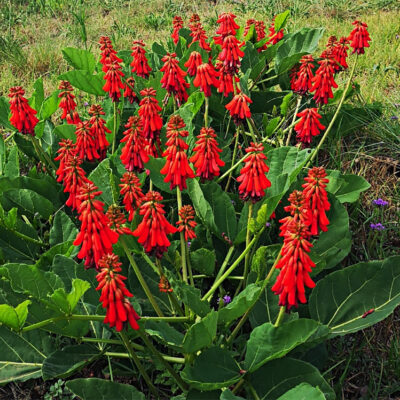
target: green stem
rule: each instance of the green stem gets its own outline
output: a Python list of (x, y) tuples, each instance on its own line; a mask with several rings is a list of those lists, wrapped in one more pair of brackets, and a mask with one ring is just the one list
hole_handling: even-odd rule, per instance
[(115, 101), (113, 104), (114, 119), (113, 124), (113, 137), (112, 150), (112, 154), (114, 154), (116, 145), (117, 127), (117, 104)]
[(156, 265), (153, 263), (149, 256), (145, 253), (142, 255), (145, 260), (153, 270), (156, 274), (160, 276), (160, 272)]
[(14, 136), (16, 132), (12, 132), (9, 136), (4, 139), (4, 143), (5, 143), (10, 140)]
[(47, 167), (49, 174), (53, 175), (57, 168), (54, 163), (48, 156), (47, 154), (42, 148), (35, 136), (31, 136), (32, 143), (39, 158), (42, 163)]
[(246, 381), (242, 378), (235, 386), (232, 390), (232, 393), (235, 394), (236, 394), (243, 385), (245, 382)]
[(121, 331), (119, 334), (128, 352), (136, 366), (146, 382), (150, 390), (156, 397), (157, 398), (159, 398), (159, 394), (157, 389), (153, 384), (151, 380), (143, 366), (140, 361), (138, 357), (135, 353), (130, 343), (129, 339), (124, 331)]
[(302, 96), (299, 96), (297, 102), (291, 125), (290, 124), (290, 128), (286, 143), (286, 147), (290, 145), (290, 141), (294, 125), (297, 117), (298, 111), (300, 107), (302, 99)]
[(333, 125), (339, 114), (339, 112), (344, 102), (347, 93), (351, 83), (355, 70), (358, 58), (358, 54), (356, 54), (356, 57), (346, 86), (344, 90), (338, 106), (335, 113), (330, 122), (329, 125), (320, 141), (317, 147), (314, 151), (306, 167), (308, 167), (312, 162), (318, 153), (322, 145), (327, 137), (333, 126)]
[(153, 344), (148, 338), (146, 333), (138, 329), (138, 333), (148, 349), (153, 353), (156, 358), (160, 361), (173, 377), (178, 385), (183, 391), (187, 391), (188, 390), (188, 386), (187, 385), (177, 373), (174, 369), (163, 357)]
[(229, 249), (227, 254), (220, 269), (217, 274), (216, 279), (217, 281), (225, 271), (226, 268), (234, 251), (235, 247), (233, 246), (232, 245)]
[(255, 235), (251, 242), (247, 245), (245, 249), (241, 254), (235, 261), (228, 269), (220, 278), (216, 280), (208, 292), (203, 296), (202, 300), (209, 300), (213, 294), (218, 288), (222, 283), (231, 273), (239, 264), (241, 261), (251, 249), (254, 244), (257, 240), (259, 235), (261, 235), (265, 228), (262, 228), (257, 235)]
[(187, 264), (189, 276), (189, 280), (191, 285), (194, 286), (193, 274), (191, 264), (189, 251), (188, 246), (186, 240), (185, 242), (186, 249)]
[(112, 369), (110, 356), (107, 355), (108, 364), (110, 375), (110, 379), (112, 383), (114, 380), (113, 373)]
[[(188, 284), (188, 276), (186, 262), (186, 243), (184, 235), (184, 231), (180, 232), (181, 255), (182, 275), (183, 281)], [(178, 186), (176, 187), (177, 191), (177, 195), (178, 213), (182, 208), (182, 195), (179, 187)]]
[[(251, 118), (247, 118), (247, 121), (251, 134), (252, 132), (254, 144), (263, 139), (261, 134), (257, 128), (255, 123), (253, 119)], [(257, 136), (257, 139), (255, 138), (254, 133), (255, 132)]]
[(280, 310), (275, 323), (274, 326), (274, 327), (278, 327), (281, 323), (284, 317), (286, 308), (285, 306), (281, 306), (280, 309)]
[[(162, 355), (163, 359), (170, 362), (179, 364), (183, 364), (185, 363), (185, 359), (184, 358), (168, 356), (166, 355)], [(110, 352), (106, 352), (103, 354), (110, 357), (121, 358), (130, 358), (130, 356), (128, 353)], [(140, 359), (145, 359), (145, 357), (139, 356), (137, 357)], [(132, 347), (134, 347), (132, 343), (131, 342)], [(145, 348), (142, 345), (143, 349)], [(121, 343), (122, 345), (122, 340)]]
[[(196, 279), (206, 278), (210, 278), (210, 276), (205, 274), (197, 274), (199, 275), (194, 275), (193, 278)], [(226, 278), (229, 280), (243, 280), (243, 276), (230, 276)]]
[[(254, 130), (248, 118), (246, 118), (247, 123), (252, 139), (254, 143), (257, 143), (257, 140), (254, 134)], [(245, 136), (245, 132), (243, 124), (241, 124), (241, 127), (244, 138)]]
[(267, 63), (256, 78), (253, 82), (250, 88), (249, 87), (249, 91), (251, 91), (257, 83), (259, 80), (267, 70), (269, 66), (268, 63)]
[(225, 192), (227, 192), (229, 187), (232, 175), (233, 169), (233, 165), (236, 158), (237, 152), (238, 143), (239, 135), (239, 128), (237, 128), (236, 133), (234, 148), (232, 159), (231, 166), (227, 183), (225, 187)]
[(204, 122), (206, 129), (208, 126), (208, 120), (209, 104), (209, 99), (206, 95), (205, 97), (205, 107), (204, 118)]
[(260, 398), (257, 393), (253, 386), (252, 386), (250, 382), (246, 381), (248, 382), (246, 382), (249, 389), (251, 393), (254, 398), (254, 400), (260, 400)]

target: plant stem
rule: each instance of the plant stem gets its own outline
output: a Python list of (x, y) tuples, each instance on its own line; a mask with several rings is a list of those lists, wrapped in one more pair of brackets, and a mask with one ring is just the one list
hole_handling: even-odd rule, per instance
[(134, 271), (136, 275), (136, 276), (154, 309), (159, 317), (163, 317), (164, 316), (153, 295), (150, 290), (139, 269), (130, 251), (129, 250), (123, 237), (121, 235), (120, 242), (127, 256)]
[(204, 120), (204, 124), (207, 129), (208, 126), (208, 120), (209, 104), (209, 99), (206, 95), (205, 97), (205, 105)]
[(251, 91), (257, 83), (259, 80), (263, 75), (265, 73), (269, 66), (267, 62), (266, 64), (263, 68), (259, 74), (253, 82), (250, 88), (249, 87), (249, 91)]
[(148, 338), (146, 333), (138, 329), (138, 333), (148, 349), (153, 353), (156, 358), (160, 361), (173, 377), (174, 378), (176, 382), (183, 391), (187, 391), (188, 390), (188, 386), (187, 385), (177, 373), (174, 369), (163, 357), (153, 344), (149, 338)]
[(241, 261), (251, 249), (251, 248), (257, 240), (260, 235), (261, 235), (265, 228), (262, 228), (257, 235), (255, 235), (251, 242), (247, 245), (245, 249), (241, 254), (222, 276), (220, 276), (218, 280), (217, 278), (216, 280), (208, 292), (203, 296), (202, 300), (209, 300), (215, 291), (239, 264)]
[(281, 323), (285, 314), (286, 307), (281, 305), (280, 310), (275, 323), (274, 326), (274, 327), (278, 327)]
[(159, 394), (157, 389), (153, 384), (151, 380), (143, 366), (140, 361), (138, 357), (135, 353), (130, 343), (129, 339), (124, 331), (121, 331), (119, 334), (128, 352), (136, 366), (146, 382), (150, 390), (156, 397), (157, 398), (159, 398)]
[(235, 386), (232, 390), (232, 393), (235, 394), (236, 394), (243, 385), (245, 382), (246, 381), (242, 378)]
[(112, 150), (112, 154), (114, 154), (115, 149), (116, 145), (116, 141), (117, 131), (116, 133), (117, 127), (117, 104), (114, 100), (113, 106), (114, 110), (113, 109), (114, 114), (113, 129), (113, 137)]
[(312, 154), (310, 159), (308, 162), (306, 167), (308, 167), (314, 159), (318, 153), (321, 147), (328, 135), (333, 126), (333, 125), (339, 114), (339, 112), (344, 102), (346, 95), (351, 84), (358, 58), (358, 54), (356, 54), (356, 57), (346, 86), (344, 90), (338, 106), (335, 113), (330, 122), (329, 125), (320, 141), (317, 147)]
[[(251, 136), (254, 143), (257, 143), (256, 137), (255, 137), (253, 128), (247, 117), (246, 119), (247, 123), (250, 133)], [(242, 132), (244, 139), (246, 134), (244, 128), (243, 124), (242, 122), (241, 127)]]
[[(180, 233), (181, 254), (182, 275), (183, 281), (188, 284), (188, 276), (186, 262), (186, 243), (183, 230)], [(181, 192), (179, 187), (178, 186), (176, 187), (177, 191), (177, 195), (178, 213), (182, 208), (182, 197)]]
[(7, 227), (3, 225), (4, 228), (11, 232), (15, 235), (26, 241), (36, 244), (40, 246), (45, 246), (45, 243), (41, 241), (30, 237), (16, 230), (8, 228)]
[[(163, 359), (170, 362), (179, 364), (183, 364), (185, 363), (185, 359), (184, 358), (168, 356), (166, 355), (162, 355)], [(110, 352), (106, 352), (103, 354), (110, 357), (121, 358), (130, 358), (130, 356), (128, 353)], [(136, 356), (140, 359), (145, 359), (145, 357), (140, 356)], [(132, 343), (131, 342), (132, 347), (134, 347)], [(144, 348), (142, 345), (141, 348), (142, 346), (144, 350)], [(122, 345), (122, 340), (121, 343)]]
[(239, 126), (236, 131), (236, 134), (234, 148), (232, 159), (231, 166), (227, 183), (225, 187), (225, 192), (227, 192), (229, 187), (232, 175), (233, 169), (233, 165), (235, 161), (237, 153), (238, 142), (239, 136)]
[(299, 109), (301, 104), (302, 98), (302, 96), (299, 96), (297, 102), (295, 110), (289, 132), (286, 142), (286, 146), (288, 146), (290, 145), (290, 141), (293, 129)]
[(257, 393), (253, 386), (249, 383), (251, 382), (247, 382), (247, 385), (250, 390), (251, 393), (254, 398), (254, 400), (260, 400), (260, 398)]
[(185, 243), (185, 247), (186, 252), (187, 264), (189, 276), (189, 280), (191, 285), (194, 286), (193, 274), (191, 264), (189, 251), (188, 246), (186, 240)]
[(47, 168), (50, 175), (54, 176), (54, 172), (58, 169), (57, 168), (54, 163), (43, 149), (38, 141), (35, 136), (31, 136), (32, 143), (38, 156), (40, 160)]

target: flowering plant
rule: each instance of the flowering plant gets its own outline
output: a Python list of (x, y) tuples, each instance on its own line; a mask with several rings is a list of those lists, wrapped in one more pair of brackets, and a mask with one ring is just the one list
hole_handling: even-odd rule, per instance
[[(288, 11), (275, 17), (268, 33), (263, 21), (248, 20), (246, 27), (239, 27), (232, 12), (219, 15), (216, 36), (209, 40), (198, 15), (192, 15), (187, 29), (182, 18), (176, 15), (167, 48), (155, 42), (151, 49), (141, 40), (134, 41), (132, 51), (117, 51), (108, 37), (100, 37), (97, 58), (87, 50), (67, 48), (62, 52), (72, 69), (60, 76), (60, 88), (45, 99), (42, 79), (37, 80), (29, 102), (22, 87), (11, 88), (8, 100), (0, 98), (0, 122), (10, 134), (0, 145), (0, 185), (3, 193), (0, 203), (0, 240), (2, 244), (0, 275), (0, 336), (5, 346), (0, 355), (0, 382), (66, 378), (104, 358), (111, 381), (91, 378), (68, 380), (67, 387), (81, 399), (96, 399), (99, 393), (128, 398), (200, 398), (216, 399), (313, 397), (335, 399), (334, 392), (317, 368), (306, 361), (308, 352), (327, 339), (363, 329), (385, 318), (400, 302), (400, 257), (357, 264), (343, 269), (341, 264), (352, 247), (346, 203), (353, 203), (370, 185), (362, 178), (312, 165), (330, 132), (338, 128), (343, 103), (358, 90), (352, 83), (357, 59), (371, 41), (365, 24), (355, 20), (353, 32), (341, 39), (331, 38), (322, 54), (315, 53), (324, 29), (308, 29), (287, 33)], [(135, 386), (112, 381), (121, 373), (135, 376)], [(338, 89), (337, 74), (343, 74), (346, 86)], [(87, 110), (79, 106), (84, 101), (91, 105)]]

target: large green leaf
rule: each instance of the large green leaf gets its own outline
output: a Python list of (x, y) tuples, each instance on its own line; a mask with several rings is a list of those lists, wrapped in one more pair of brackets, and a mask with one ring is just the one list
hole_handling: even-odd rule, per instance
[(15, 130), (15, 129), (11, 124), (8, 117), (9, 115), (9, 104), (5, 97), (0, 97), (0, 126), (1, 126), (8, 129)]
[(193, 366), (187, 365), (181, 373), (182, 378), (193, 388), (206, 391), (217, 389), (229, 386), (240, 380), (240, 367), (237, 362), (233, 359), (229, 351), (215, 346), (204, 351), (195, 359)]
[(137, 390), (134, 386), (118, 383), (96, 378), (88, 378), (86, 379), (81, 378), (69, 381), (65, 384), (72, 392), (82, 400), (111, 400), (117, 396), (118, 400), (145, 400), (145, 395), (137, 391)]
[(190, 252), (190, 259), (192, 268), (200, 273), (205, 274), (210, 276), (214, 273), (216, 256), (214, 250), (212, 251), (205, 248), (201, 248), (195, 251)]
[(31, 303), (31, 300), (27, 300), (14, 307), (7, 304), (0, 304), (0, 323), (16, 331), (18, 331), (22, 328), (25, 323), (28, 313), (28, 307)]
[(247, 345), (245, 360), (245, 369), (251, 372), (253, 372), (269, 361), (277, 358), (281, 358), (294, 348), (308, 340), (318, 328), (318, 322), (308, 319), (298, 319), (276, 327), (269, 322), (255, 328), (251, 333)]
[(59, 378), (65, 378), (82, 369), (84, 366), (89, 364), (101, 356), (98, 348), (88, 344), (82, 344), (78, 345), (67, 346), (60, 350), (58, 350), (48, 356), (44, 361), (42, 367), (42, 375), (44, 380)]
[(96, 61), (94, 55), (90, 51), (82, 49), (69, 47), (62, 49), (63, 56), (68, 63), (73, 67), (78, 70), (83, 70), (87, 71), (92, 74), (94, 72)]
[(55, 91), (47, 98), (44, 101), (41, 108), (41, 117), (44, 121), (45, 120), (49, 118), (57, 111), (59, 102), (60, 100), (58, 96), (58, 91)]
[(30, 100), (29, 101), (30, 106), (34, 109), (38, 111), (40, 111), (40, 109), (44, 100), (44, 95), (43, 78), (39, 77), (35, 82), (33, 86), (34, 90), (34, 91)]
[(90, 287), (90, 283), (86, 281), (79, 279), (73, 279), (72, 284), (72, 290), (67, 294), (64, 288), (59, 288), (54, 291), (49, 297), (49, 304), (64, 313), (68, 314), (72, 314), (78, 302), (84, 294)]
[(147, 321), (145, 328), (146, 332), (151, 336), (157, 339), (162, 343), (178, 351), (182, 351), (182, 344), (184, 336), (182, 333), (170, 326), (167, 322), (163, 321)]
[[(381, 261), (375, 261), (360, 263), (332, 273), (328, 275), (317, 283), (310, 296), (309, 305), (310, 314), (312, 318), (331, 327), (331, 335), (340, 335), (358, 331), (374, 324), (387, 317), (400, 303), (400, 256), (394, 256)], [(368, 315), (364, 313), (373, 310)]]
[(51, 246), (68, 241), (74, 240), (78, 232), (78, 230), (74, 224), (68, 216), (64, 212), (60, 211), (55, 215), (52, 226), (50, 230), (50, 235), (49, 242)]
[(59, 76), (58, 79), (67, 80), (71, 83), (71, 85), (90, 94), (100, 96), (104, 96), (105, 94), (103, 87), (105, 83), (101, 75), (93, 75), (87, 71), (83, 70), (73, 70), (65, 73)]
[(335, 394), (330, 386), (321, 375), (317, 368), (303, 361), (289, 358), (284, 358), (271, 361), (250, 375), (250, 382), (256, 391), (261, 400), (277, 399), (289, 390), (302, 383), (307, 383), (315, 387), (319, 387), (327, 400), (335, 400)]
[(164, 180), (165, 176), (160, 173), (160, 171), (164, 166), (166, 161), (162, 158), (153, 158), (151, 157), (149, 161), (146, 164), (146, 168), (149, 169), (150, 173), (150, 178), (156, 187), (161, 190), (168, 193), (174, 193), (174, 191), (170, 189), (170, 183), (164, 182)]
[(284, 395), (280, 396), (278, 400), (323, 400), (326, 398), (322, 392), (318, 387), (316, 388), (307, 383), (303, 383), (285, 393)]
[(327, 191), (335, 195), (336, 198), (342, 203), (352, 203), (358, 200), (361, 193), (362, 192), (369, 189), (370, 185), (363, 177), (351, 174), (346, 174), (342, 175), (339, 171), (330, 171), (327, 177), (329, 180), (327, 187)]
[(106, 204), (104, 205), (108, 206), (114, 203), (113, 196), (113, 187), (112, 185), (113, 173), (111, 168), (109, 159), (106, 158), (92, 171), (88, 177), (103, 193), (98, 197)]
[(11, 179), (16, 178), (20, 175), (19, 166), (19, 160), (18, 147), (14, 146), (10, 150), (8, 154), (7, 161), (5, 165), (4, 172), (5, 176), (6, 176)]

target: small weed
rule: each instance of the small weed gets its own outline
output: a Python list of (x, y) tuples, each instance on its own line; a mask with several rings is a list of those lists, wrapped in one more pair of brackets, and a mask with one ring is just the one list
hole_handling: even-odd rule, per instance
[(44, 396), (44, 400), (72, 400), (75, 396), (64, 386), (65, 382), (60, 379), (52, 385), (50, 387), (48, 391)]
[(166, 23), (166, 19), (162, 16), (158, 15), (153, 14), (155, 13), (152, 13), (145, 15), (144, 20), (145, 24), (150, 28), (157, 30)]

